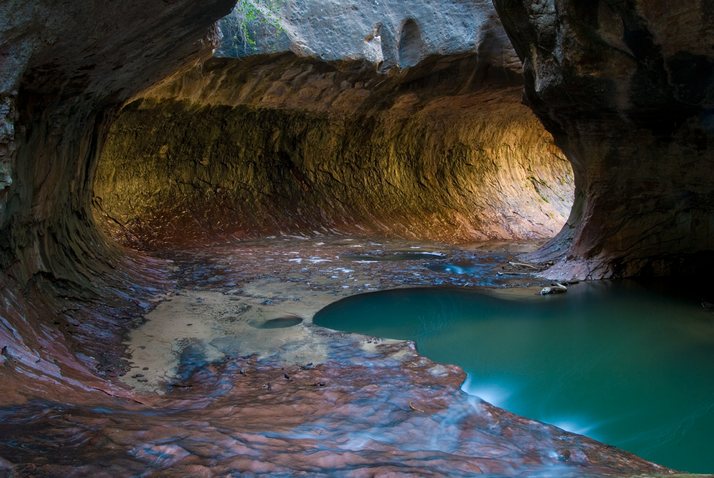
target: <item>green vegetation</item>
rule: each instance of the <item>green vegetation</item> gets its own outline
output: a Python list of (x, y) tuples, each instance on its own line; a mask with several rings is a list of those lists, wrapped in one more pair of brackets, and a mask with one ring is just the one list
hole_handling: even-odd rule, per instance
[(270, 33), (264, 37), (270, 38), (267, 45), (262, 45), (266, 50), (271, 50), (283, 30), (280, 21), (279, 12), (286, 0), (239, 0), (231, 14), (221, 20), (219, 24), (224, 39), (218, 53), (222, 56), (242, 56), (257, 51), (256, 33)]

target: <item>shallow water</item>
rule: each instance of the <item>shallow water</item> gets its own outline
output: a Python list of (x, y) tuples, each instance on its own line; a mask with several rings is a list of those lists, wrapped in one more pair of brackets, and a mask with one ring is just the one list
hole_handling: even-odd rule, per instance
[[(130, 371), (120, 379), (137, 391), (164, 393), (165, 388), (202, 362), (217, 362), (236, 354), (256, 354), (262, 358), (271, 357), (293, 363), (297, 361), (319, 363), (326, 358), (324, 338), (312, 334), (309, 325), (315, 312), (341, 298), (364, 292), (396, 288), (441, 285), (465, 286), (530, 285), (541, 283), (536, 279), (508, 272), (513, 268), (505, 267), (515, 254), (534, 249), (535, 244), (486, 243), (457, 248), (435, 243), (394, 240), (372, 241), (341, 237), (275, 237), (257, 241), (240, 241), (188, 250), (171, 251), (165, 258), (173, 262), (179, 288), (165, 297), (146, 317), (146, 322), (130, 332), (126, 344), (129, 353)], [(461, 269), (452, 271), (452, 263)]]
[(440, 288), (404, 289), (371, 293), (347, 298), (328, 306), (315, 316), (314, 322), (324, 327), (384, 337), (415, 340), (421, 353), (437, 361), (459, 364), (470, 374), (464, 389), (510, 411), (604, 441), (666, 466), (693, 472), (714, 472), (714, 314), (703, 309), (698, 298), (678, 298), (650, 291), (631, 283), (600, 283), (573, 285), (567, 295), (543, 297), (496, 296), (471, 290)]

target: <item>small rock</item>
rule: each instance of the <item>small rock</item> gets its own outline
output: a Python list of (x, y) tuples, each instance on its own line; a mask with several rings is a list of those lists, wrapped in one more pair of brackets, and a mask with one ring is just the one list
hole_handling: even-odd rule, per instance
[(540, 295), (549, 295), (567, 293), (568, 289), (566, 286), (560, 283), (556, 283), (549, 287), (545, 287), (540, 291)]

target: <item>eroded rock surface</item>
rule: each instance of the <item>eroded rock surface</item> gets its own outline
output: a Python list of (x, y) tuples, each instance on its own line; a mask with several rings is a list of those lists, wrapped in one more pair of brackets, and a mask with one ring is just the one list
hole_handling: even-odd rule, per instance
[[(391, 474), (402, 476), (533, 476), (588, 477), (669, 474), (667, 470), (588, 439), (518, 417), (457, 391), (464, 374), (459, 369), (434, 363), (418, 355), (410, 344), (386, 344), (377, 342), (365, 350), (352, 338), (330, 334), (324, 342), (329, 343), (329, 360), (322, 365), (283, 366), (239, 357), (205, 368), (177, 386), (171, 400), (141, 397), (141, 404), (105, 404), (93, 407), (78, 407), (43, 401), (18, 410), (3, 409), (0, 430), (0, 453), (12, 457), (17, 473), (50, 476), (122, 476), (150, 473), (154, 476), (216, 476), (244, 474), (252, 476), (375, 476)], [(14, 430), (11, 441), (2, 432)]]
[[(350, 288), (361, 290), (430, 282), (427, 276), (440, 276), (452, 282), (481, 279), (425, 269), (423, 259), (385, 260), (392, 254), (420, 251), (433, 254), (428, 262), (443, 264), (470, 259), (476, 268), (494, 269), (511, 254), (447, 249), (425, 244), (384, 244), (340, 238), (324, 239), (327, 243), (304, 237), (233, 243), (174, 252), (177, 294), (156, 309), (157, 324), (147, 323), (132, 336), (134, 370), (123, 380), (147, 390), (162, 386), (163, 396), (133, 392), (129, 401), (106, 397), (70, 402), (48, 399), (17, 407), (0, 407), (0, 456), (9, 458), (18, 474), (61, 476), (126, 476), (141, 473), (162, 476), (221, 476), (225, 475), (276, 476), (453, 476), (592, 477), (671, 474), (669, 470), (581, 436), (514, 415), (459, 391), (465, 373), (455, 366), (435, 363), (418, 355), (412, 343), (340, 333), (311, 325), (309, 319), (292, 329), (255, 330), (262, 342), (240, 346), (252, 322), (291, 312), (308, 313), (327, 296), (340, 297), (342, 280), (331, 276), (350, 277)], [(152, 351), (169, 346), (177, 359), (169, 371), (153, 358)], [(150, 341), (141, 341), (142, 332), (152, 336)], [(368, 257), (385, 259), (363, 263)], [(166, 349), (161, 359), (172, 357)]]
[[(164, 397), (142, 395), (112, 379), (128, 367), (120, 359), (122, 334), (138, 323), (157, 297), (180, 280), (166, 261), (121, 252), (96, 231), (91, 210), (92, 178), (111, 123), (119, 107), (135, 94), (184, 65), (208, 54), (216, 38), (207, 32), (212, 22), (229, 11), (232, 2), (226, 0), (143, 2), (6, 1), (0, 3), (1, 51), (0, 88), (0, 381), (0, 474), (55, 476), (116, 476), (151, 473), (157, 476), (231, 474), (318, 474), (328, 469), (356, 476), (380, 472), (466, 476), (475, 474), (589, 476), (666, 473), (670, 471), (590, 440), (508, 414), (457, 391), (464, 374), (454, 367), (438, 365), (418, 356), (409, 344), (377, 344), (366, 350), (356, 348), (355, 338), (323, 331), (331, 348), (328, 361), (314, 369), (303, 363), (284, 370), (277, 364), (235, 354), (222, 363), (204, 364), (188, 371)], [(417, 20), (403, 24), (404, 41), (396, 51), (401, 67), (412, 66), (431, 37)], [(498, 87), (509, 87), (510, 69), (472, 68), (480, 82), (495, 73), (506, 79)], [(420, 87), (419, 66), (411, 71), (388, 84)], [(408, 96), (398, 109), (403, 117), (420, 115)], [(423, 86), (451, 78), (449, 63)], [(550, 151), (551, 146), (538, 129), (537, 151)], [(515, 104), (498, 94), (488, 101)], [(485, 92), (466, 90), (463, 101)], [(435, 109), (439, 102), (419, 105)], [(328, 80), (325, 91), (336, 91)], [(185, 131), (185, 123), (170, 134)], [(296, 172), (294, 182), (304, 183)]]
[[(217, 235), (246, 237), (289, 232), (340, 232), (460, 242), (489, 239), (551, 238), (563, 225), (572, 201), (572, 171), (536, 118), (520, 102), (521, 66), (489, 2), (443, 2), (426, 5), (421, 2), (333, 2), (301, 1), (277, 2), (274, 9), (257, 6), (266, 18), (252, 25), (248, 44), (235, 13), (221, 22), (222, 41), (215, 58), (154, 87), (124, 109), (111, 132), (97, 172), (94, 192), (98, 216), (129, 243), (150, 245), (201, 240)], [(265, 55), (275, 50), (292, 53)]]
[(327, 0), (294, 0), (287, 2), (273, 2), (274, 8), (259, 8), (263, 13), (261, 20), (249, 23), (247, 34), (237, 31), (243, 9), (239, 8), (218, 24), (223, 34), (217, 56), (238, 57), (250, 55), (291, 51), (299, 56), (313, 57), (325, 61), (364, 60), (373, 64), (383, 72), (393, 68), (408, 68), (433, 55), (443, 56), (469, 53), (478, 55), (479, 64), (483, 69), (492, 64), (520, 74), (521, 64), (504, 32), (490, 0), (422, 2), (414, 0), (377, 1), (343, 0), (338, 2)]
[(95, 192), (100, 217), (111, 217), (110, 224), (121, 224), (130, 237), (154, 243), (180, 241), (219, 234), (253, 235), (305, 231), (334, 231), (459, 242), (489, 239), (551, 238), (565, 222), (572, 199), (572, 170), (534, 116), (520, 102), (520, 87), (505, 80), (506, 71), (493, 68), (488, 76), (476, 77), (478, 56), (434, 57), (405, 72), (381, 75), (365, 62), (327, 63), (285, 55), (238, 60), (215, 59), (144, 94), (143, 98), (126, 108), (114, 125), (97, 172)]
[(549, 273), (555, 277), (599, 278), (645, 274), (658, 275), (676, 273), (691, 275), (711, 267), (714, 247), (714, 69), (714, 6), (710, 1), (690, 0), (675, 3), (656, 0), (580, 2), (565, 0), (540, 1), (495, 0), (498, 12), (524, 63), (527, 98), (574, 166), (576, 189), (575, 204), (565, 229), (536, 259), (561, 261)]

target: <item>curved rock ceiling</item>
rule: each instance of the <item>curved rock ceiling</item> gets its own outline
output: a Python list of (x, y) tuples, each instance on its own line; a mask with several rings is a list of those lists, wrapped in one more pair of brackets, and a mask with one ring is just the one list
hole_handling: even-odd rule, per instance
[[(489, 2), (441, 2), (435, 6), (416, 2), (338, 2), (298, 1), (281, 3), (277, 10), (262, 9), (269, 19), (249, 24), (250, 44), (236, 26), (239, 9), (219, 24), (223, 30), (216, 58), (162, 82), (125, 109), (113, 127), (98, 170), (95, 189), (98, 218), (108, 218), (110, 227), (133, 243), (195, 240), (216, 234), (246, 236), (287, 232), (343, 232), (460, 242), (489, 239), (528, 239), (553, 237), (565, 221), (572, 201), (571, 168), (542, 126), (521, 103), (520, 64)], [(272, 53), (286, 50), (313, 58)], [(381, 54), (374, 56), (374, 41), (380, 41)]]

